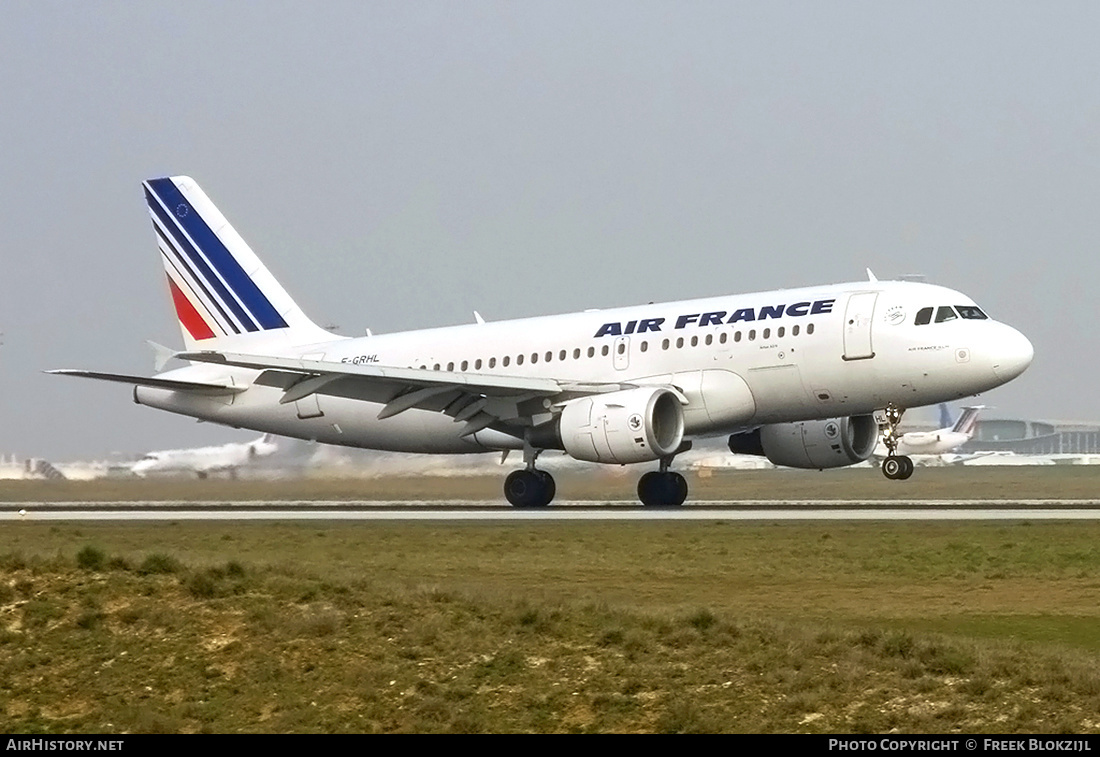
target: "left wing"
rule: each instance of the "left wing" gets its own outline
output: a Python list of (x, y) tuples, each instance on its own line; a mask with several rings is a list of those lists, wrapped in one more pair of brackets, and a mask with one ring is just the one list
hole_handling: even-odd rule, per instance
[(184, 360), (252, 369), (262, 371), (254, 383), (283, 389), (282, 403), (295, 402), (316, 393), (370, 401), (384, 404), (377, 417), (382, 420), (414, 408), (441, 411), (466, 424), (460, 435), (467, 436), (496, 423), (525, 426), (538, 424), (552, 419), (551, 407), (578, 397), (635, 388), (633, 384), (609, 383), (584, 383), (545, 378), (463, 373), (422, 369), (350, 364), (319, 360), (209, 351), (175, 353), (174, 357)]

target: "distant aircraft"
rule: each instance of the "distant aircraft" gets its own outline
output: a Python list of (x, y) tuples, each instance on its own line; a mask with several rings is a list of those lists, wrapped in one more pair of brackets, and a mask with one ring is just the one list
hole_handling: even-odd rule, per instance
[[(939, 456), (947, 454), (968, 441), (973, 437), (978, 416), (985, 405), (965, 407), (954, 424), (950, 423), (950, 415), (945, 403), (940, 405), (940, 422), (945, 426), (935, 431), (919, 432), (907, 432), (897, 438), (895, 454), (906, 456)], [(882, 458), (884, 466), (890, 463), (889, 449), (881, 440), (874, 451), (875, 458)], [(907, 479), (913, 472), (910, 468), (903, 476), (900, 472), (895, 478)], [(965, 458), (961, 456), (953, 456), (953, 460), (960, 462)]]
[(241, 468), (254, 463), (257, 459), (271, 455), (278, 449), (274, 434), (266, 434), (262, 437), (248, 443), (229, 443), (221, 445), (193, 448), (156, 451), (148, 453), (130, 468), (133, 473), (142, 477), (155, 473), (184, 472), (193, 472), (200, 478), (207, 478), (210, 473), (226, 471), (234, 475)]
[[(995, 388), (1019, 376), (1032, 362), (1033, 346), (1018, 330), (989, 318), (969, 297), (955, 290), (917, 282), (876, 280), (764, 292), (352, 338), (336, 337), (310, 320), (193, 180), (180, 176), (146, 180), (144, 190), (186, 350), (173, 355), (189, 365), (148, 377), (80, 370), (53, 372), (131, 384), (138, 403), (205, 420), (331, 444), (405, 452), (442, 453), (523, 451), (524, 467), (507, 475), (503, 494), (514, 507), (542, 507), (554, 499), (555, 481), (535, 464), (543, 450), (562, 450), (574, 459), (605, 464), (658, 463), (638, 481), (638, 497), (647, 506), (681, 505), (689, 493), (685, 477), (670, 469), (675, 457), (690, 448), (692, 437), (727, 436), (730, 451), (763, 455), (779, 466), (819, 469), (850, 465), (870, 458), (880, 431), (873, 413), (884, 410), (889, 456), (884, 474), (911, 469), (912, 461), (895, 450), (896, 429), (905, 408), (955, 400)], [(559, 261), (529, 255), (516, 264), (526, 266), (530, 290), (539, 291), (551, 280), (584, 284), (585, 269), (563, 269)], [(678, 254), (646, 263), (653, 278), (676, 277), (695, 262)], [(366, 282), (367, 291), (387, 286), (385, 279)], [(733, 265), (713, 276), (736, 275)]]

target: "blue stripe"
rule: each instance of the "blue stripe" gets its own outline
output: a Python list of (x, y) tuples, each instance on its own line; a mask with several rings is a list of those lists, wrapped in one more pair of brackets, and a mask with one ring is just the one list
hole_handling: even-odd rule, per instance
[(175, 220), (180, 223), (241, 302), (251, 313), (262, 329), (284, 328), (288, 325), (272, 304), (204, 220), (190, 206), (186, 199), (170, 179), (165, 178), (147, 181), (154, 193), (164, 202), (165, 207), (178, 210), (181, 205), (190, 211), (182, 213), (174, 212)]
[[(176, 272), (179, 283), (190, 291), (196, 305), (206, 310), (211, 322), (224, 333), (230, 329), (235, 333), (240, 333), (240, 329), (228, 316), (217, 301), (210, 294), (205, 288), (202, 283), (194, 274), (173, 244), (165, 236), (158, 225), (154, 223), (154, 229), (158, 237), (172, 254), (162, 252), (166, 263)], [(213, 306), (221, 316), (220, 321), (196, 290), (196, 286)]]
[(203, 281), (217, 292), (223, 301), (237, 316), (242, 326), (249, 331), (256, 331), (260, 329), (253, 320), (222, 283), (176, 223), (171, 219), (157, 200), (147, 191), (146, 196), (149, 206), (165, 228), (173, 237), (189, 262), (196, 281)]

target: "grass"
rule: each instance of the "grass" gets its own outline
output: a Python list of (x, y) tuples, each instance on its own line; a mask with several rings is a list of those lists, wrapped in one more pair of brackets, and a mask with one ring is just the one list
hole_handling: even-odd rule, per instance
[[(1063, 465), (1042, 467), (965, 467), (921, 468), (906, 482), (887, 481), (877, 469), (717, 471), (705, 476), (688, 473), (691, 502), (740, 500), (744, 499), (847, 500), (855, 496), (874, 500), (913, 499), (992, 499), (1097, 498), (1100, 487), (1100, 466)], [(504, 505), (502, 485), (505, 474), (519, 465), (513, 461), (498, 476), (378, 478), (313, 478), (278, 480), (243, 480), (170, 478), (154, 479), (104, 479), (93, 481), (0, 481), (0, 502), (50, 503), (76, 501), (206, 501), (210, 502), (339, 500), (368, 502), (394, 500), (490, 500)], [(592, 466), (583, 470), (555, 471), (559, 499), (590, 501), (636, 501), (636, 482), (653, 464), (620, 467)]]
[(1100, 731), (1100, 525), (1089, 523), (551, 523), (51, 524), (12, 522), (0, 536), (0, 720), (8, 732), (948, 732), (1029, 733)]

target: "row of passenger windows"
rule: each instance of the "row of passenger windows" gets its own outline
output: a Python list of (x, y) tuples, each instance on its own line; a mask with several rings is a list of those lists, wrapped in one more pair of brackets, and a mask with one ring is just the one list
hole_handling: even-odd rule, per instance
[[(689, 338), (678, 337), (674, 340), (665, 337), (660, 343), (660, 350), (681, 349), (686, 346), (695, 347), (700, 345), (711, 346), (716, 341), (720, 344), (727, 344), (730, 340), (730, 332), (723, 331), (715, 338), (715, 334), (707, 334), (702, 337), (697, 335)], [(773, 329), (768, 327), (759, 332), (755, 329), (751, 329), (744, 333), (740, 331), (733, 332), (732, 341), (736, 343), (747, 341), (766, 340), (772, 338)], [(515, 365), (523, 365), (528, 360), (533, 365), (541, 360), (548, 363), (554, 361), (555, 353), (551, 350), (542, 354), (534, 352), (529, 355), (519, 354), (514, 359)], [(492, 369), (497, 368), (498, 362), (495, 356), (484, 362), (481, 358), (473, 361), (464, 360), (458, 363), (458, 370), (467, 372), (471, 367), (476, 371), (485, 367)], [(584, 355), (593, 359), (597, 353), (597, 348), (591, 345), (584, 353), (581, 348), (574, 348), (571, 353), (572, 359), (578, 360)], [(800, 325), (795, 325), (790, 328), (790, 336), (798, 336), (802, 333), (809, 335), (814, 334), (814, 324), (806, 324), (803, 332)], [(787, 334), (787, 327), (781, 326), (774, 330), (774, 337), (783, 339)], [(611, 354), (611, 346), (605, 343), (598, 351), (600, 355), (605, 357)], [(500, 367), (509, 367), (514, 360), (509, 356), (505, 356), (499, 360)], [(557, 354), (558, 361), (566, 361), (570, 355), (569, 351), (562, 349)], [(617, 354), (621, 355), (626, 353), (626, 343), (621, 341), (615, 347)], [(644, 340), (639, 343), (639, 352), (648, 352), (650, 343)], [(456, 370), (456, 363), (450, 362), (446, 364), (445, 370), (450, 372)], [(444, 370), (442, 363), (434, 363), (432, 370)], [(420, 369), (427, 369), (428, 365), (419, 365)]]
[(914, 325), (925, 325), (932, 322), (932, 316), (935, 311), (935, 322), (939, 323), (954, 320), (958, 318), (978, 320), (988, 319), (986, 315), (979, 307), (968, 305), (961, 306), (949, 306), (927, 307), (920, 309), (915, 316)]

